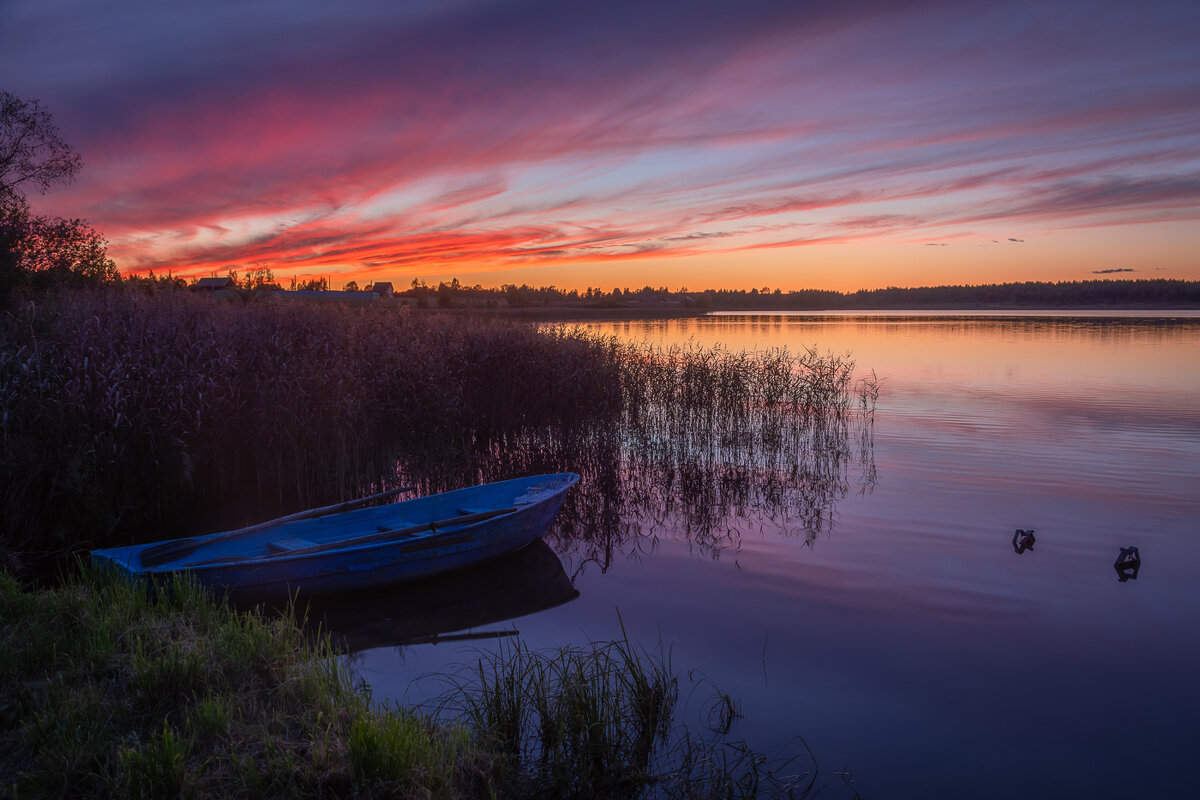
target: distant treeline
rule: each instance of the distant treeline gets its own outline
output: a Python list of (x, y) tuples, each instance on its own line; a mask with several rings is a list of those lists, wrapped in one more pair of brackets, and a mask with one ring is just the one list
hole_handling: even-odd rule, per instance
[(1137, 306), (1200, 307), (1200, 282), (1162, 279), (1144, 280), (1099, 280), (1051, 283), (1039, 282), (863, 290), (847, 293), (814, 289), (786, 291), (775, 289), (672, 291), (666, 288), (614, 289), (561, 290), (557, 288), (505, 285), (497, 289), (462, 285), (456, 280), (433, 287), (418, 281), (397, 296), (413, 298), (422, 304), (434, 303), (443, 307), (478, 304), (519, 306), (552, 305), (588, 305), (600, 307), (639, 307), (674, 306), (704, 309), (862, 309), (921, 308)]
[(978, 285), (957, 285), (911, 288), (894, 287), (845, 293), (815, 290), (783, 292), (707, 291), (698, 296), (698, 302), (716, 307), (742, 307), (794, 309), (835, 309), (1001, 307), (1158, 306), (1200, 306), (1200, 281), (1157, 280), (1098, 280), (1071, 282), (1032, 282)]

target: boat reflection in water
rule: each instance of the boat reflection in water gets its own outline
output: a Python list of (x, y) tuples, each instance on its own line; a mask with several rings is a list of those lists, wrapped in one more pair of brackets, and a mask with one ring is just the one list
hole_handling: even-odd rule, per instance
[(481, 564), (434, 577), (368, 589), (302, 598), (297, 608), (297, 615), (307, 619), (307, 629), (330, 633), (334, 646), (349, 653), (374, 648), (510, 635), (516, 631), (461, 632), (514, 619), (559, 606), (579, 596), (555, 552), (540, 538), (517, 552)]

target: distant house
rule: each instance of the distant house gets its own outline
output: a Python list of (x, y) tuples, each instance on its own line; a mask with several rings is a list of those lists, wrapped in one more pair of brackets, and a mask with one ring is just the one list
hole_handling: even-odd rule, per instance
[(394, 288), (392, 282), (386, 281), (381, 281), (367, 286), (365, 291), (377, 293), (381, 297), (390, 297), (394, 296)]
[(233, 279), (227, 276), (225, 277), (206, 277), (200, 279), (189, 287), (193, 291), (214, 292), (219, 291), (237, 289)]

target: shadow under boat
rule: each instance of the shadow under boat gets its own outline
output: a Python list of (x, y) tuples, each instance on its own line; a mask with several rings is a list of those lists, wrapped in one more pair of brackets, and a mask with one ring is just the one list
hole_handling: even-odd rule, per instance
[(540, 538), (520, 550), (497, 559), (437, 576), (385, 586), (309, 597), (301, 596), (296, 602), (296, 612), (310, 630), (329, 633), (336, 648), (351, 652), (373, 648), (512, 635), (515, 631), (457, 633), (472, 628), (503, 622), (559, 606), (579, 596), (556, 553)]

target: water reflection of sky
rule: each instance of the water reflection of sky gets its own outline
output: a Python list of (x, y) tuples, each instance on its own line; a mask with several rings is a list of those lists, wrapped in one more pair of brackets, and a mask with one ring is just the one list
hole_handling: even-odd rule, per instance
[[(605, 573), (589, 564), (576, 578), (579, 600), (511, 623), (532, 648), (618, 636), (618, 608), (631, 635), (646, 644), (667, 643), (676, 668), (702, 674), (742, 701), (745, 717), (735, 730), (769, 752), (799, 733), (811, 744), (828, 775), (848, 763), (865, 797), (1158, 796), (1187, 795), (1200, 670), (1200, 593), (1195, 580), (1200, 552), (1200, 371), (1195, 368), (1200, 325), (992, 319), (892, 321), (728, 318), (608, 325), (619, 336), (744, 347), (784, 345), (852, 353), (860, 366), (886, 378), (875, 425), (876, 484), (861, 494), (852, 487), (836, 506), (834, 529), (810, 544), (767, 520), (739, 519), (740, 544), (713, 556), (667, 534), (637, 555), (619, 557)], [(441, 646), (365, 652), (356, 663), (381, 696), (420, 698), (430, 689), (411, 678), (470, 658), (470, 648)], [(1145, 562), (1137, 580), (1119, 584), (1112, 565), (1120, 546), (1138, 544)], [(1018, 556), (1010, 542), (1014, 528), (1036, 528), (1036, 548)], [(558, 547), (568, 573), (576, 570), (569, 547)]]

